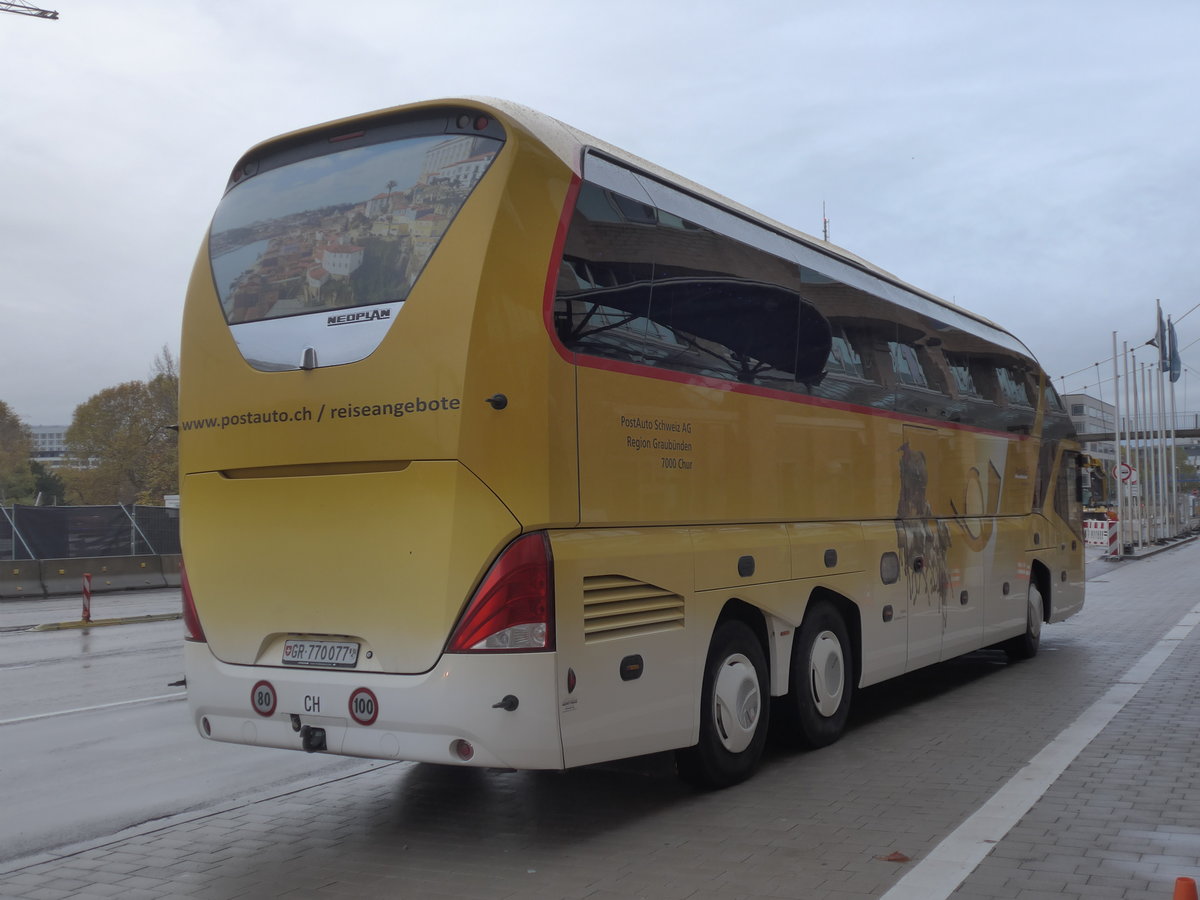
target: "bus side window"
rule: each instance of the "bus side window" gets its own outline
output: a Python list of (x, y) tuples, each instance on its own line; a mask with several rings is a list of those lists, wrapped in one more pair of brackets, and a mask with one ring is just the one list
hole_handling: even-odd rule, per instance
[(796, 379), (801, 306), (797, 295), (774, 286), (716, 276), (668, 279), (654, 282), (649, 318), (666, 340), (647, 344), (647, 364), (750, 384), (788, 388)]
[(555, 325), (559, 339), (568, 349), (603, 357), (631, 361), (641, 361), (645, 339), (650, 293), (649, 272), (637, 273), (634, 266), (613, 266), (565, 256), (560, 267), (559, 284), (554, 313)]
[(831, 351), (827, 364), (827, 372), (860, 379), (866, 378), (862, 357), (857, 352), (846, 335), (843, 327), (839, 326), (831, 336)]
[(1059, 412), (1065, 412), (1064, 404), (1048, 378), (1046, 379), (1044, 394), (1047, 409)]
[(1038, 467), (1034, 487), (1034, 493), (1032, 506), (1035, 511), (1043, 511), (1048, 500), (1052, 484), (1051, 480), (1054, 462), (1059, 445), (1058, 441), (1050, 439), (1043, 439), (1039, 450)]
[(1003, 422), (1005, 431), (1017, 434), (1031, 434), (1035, 418), (1035, 403), (1029, 389), (1029, 380), (1026, 369), (1015, 362), (1011, 363), (1006, 361), (993, 369), (1001, 392), (999, 396), (1004, 408)]
[(1006, 366), (997, 366), (995, 371), (1002, 394), (1009, 405), (1028, 407), (1032, 408), (1033, 405), (1028, 392), (1028, 386), (1023, 373)]
[(1081, 497), (1082, 493), (1082, 484), (1078, 464), (1078, 454), (1071, 452), (1065, 452), (1060, 459), (1058, 476), (1055, 487), (1054, 508), (1059, 517), (1066, 522), (1074, 535), (1082, 541), (1082, 527), (1083, 513)]
[(647, 320), (654, 263), (643, 253), (635, 252), (655, 220), (653, 207), (586, 182), (581, 187), (559, 269), (554, 314), (556, 332), (563, 345), (570, 350), (613, 359), (641, 362), (648, 324)]
[(925, 388), (929, 387), (928, 379), (919, 361), (917, 349), (913, 346), (892, 340), (887, 343), (893, 372), (898, 384)]
[(973, 376), (968, 358), (960, 354), (945, 352), (944, 356), (956, 396), (960, 398), (983, 399), (983, 396), (976, 384)]

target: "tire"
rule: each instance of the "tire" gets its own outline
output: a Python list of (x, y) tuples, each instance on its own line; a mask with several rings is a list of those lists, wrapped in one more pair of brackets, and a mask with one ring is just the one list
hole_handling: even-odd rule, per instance
[(766, 659), (762, 646), (748, 625), (732, 619), (718, 626), (713, 636), (705, 665), (701, 699), (699, 740), (695, 746), (677, 751), (677, 764), (681, 778), (702, 787), (719, 788), (739, 783), (749, 777), (759, 765), (767, 735), (769, 720), (769, 684)]
[(844, 618), (829, 601), (817, 600), (810, 606), (796, 635), (793, 647), (788, 694), (780, 703), (785, 719), (785, 729), (792, 742), (803, 748), (814, 749), (832, 744), (842, 736), (848, 720), (854, 689), (853, 650)]
[(1043, 619), (1043, 596), (1031, 580), (1027, 596), (1027, 625), (1025, 633), (1004, 643), (1003, 648), (1010, 660), (1022, 660), (1034, 658), (1039, 651), (1041, 630)]

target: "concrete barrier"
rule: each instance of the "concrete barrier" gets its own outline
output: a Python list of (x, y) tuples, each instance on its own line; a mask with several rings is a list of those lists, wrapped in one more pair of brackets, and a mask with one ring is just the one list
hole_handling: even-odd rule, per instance
[(165, 554), (160, 557), (161, 565), (165, 583), (169, 587), (181, 587), (181, 582), (180, 568), (182, 558), (180, 554)]
[(38, 561), (30, 560), (0, 561), (0, 599), (32, 598), (39, 599), (45, 596), (41, 575), (41, 568)]
[(81, 594), (83, 573), (92, 574), (92, 593), (147, 588), (165, 588), (167, 584), (164, 578), (161, 560), (158, 556), (131, 556), (123, 557), (78, 558), (42, 560), (42, 581), (47, 595)]

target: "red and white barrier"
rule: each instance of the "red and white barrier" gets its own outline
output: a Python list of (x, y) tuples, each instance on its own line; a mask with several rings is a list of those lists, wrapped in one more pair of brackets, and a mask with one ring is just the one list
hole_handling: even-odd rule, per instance
[(1092, 546), (1099, 546), (1111, 548), (1117, 543), (1116, 521), (1108, 519), (1084, 519), (1084, 530), (1085, 544)]
[(91, 597), (92, 593), (91, 586), (91, 581), (92, 577), (90, 573), (84, 573), (82, 577), (82, 621), (86, 623), (91, 623)]

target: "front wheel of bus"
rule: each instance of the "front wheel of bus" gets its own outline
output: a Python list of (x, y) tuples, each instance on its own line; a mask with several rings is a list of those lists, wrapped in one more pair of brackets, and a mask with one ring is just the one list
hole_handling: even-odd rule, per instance
[(1035, 585), (1031, 582), (1029, 586), (1027, 598), (1027, 628), (1024, 634), (1010, 640), (1004, 647), (1009, 658), (1015, 660), (1033, 658), (1038, 652), (1040, 645), (1040, 636), (1043, 619), (1043, 601), (1041, 593)]
[(831, 744), (840, 738), (846, 726), (854, 687), (852, 649), (846, 625), (841, 615), (831, 603), (818, 600), (808, 609), (794, 642), (788, 696), (782, 700), (790, 735), (796, 743), (805, 748), (814, 749)]
[(728, 621), (718, 627), (711, 642), (705, 668), (701, 701), (699, 742), (693, 747), (678, 751), (677, 758), (680, 775), (687, 781), (706, 787), (725, 787), (742, 781), (751, 775), (759, 763), (766, 740), (769, 710), (766, 656), (751, 628), (739, 621)]

